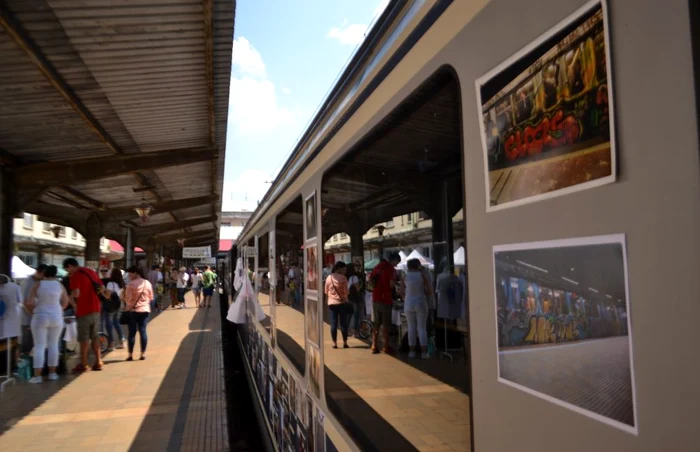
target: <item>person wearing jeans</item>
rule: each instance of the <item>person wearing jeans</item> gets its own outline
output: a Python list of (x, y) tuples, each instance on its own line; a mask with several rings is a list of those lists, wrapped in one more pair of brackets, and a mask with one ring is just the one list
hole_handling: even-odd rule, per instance
[(428, 310), (427, 296), (430, 290), (430, 285), (423, 273), (418, 259), (410, 259), (407, 263), (408, 270), (404, 279), (402, 282), (400, 291), (404, 296), (404, 313), (406, 317), (408, 328), (408, 341), (410, 349), (409, 358), (415, 358), (417, 346), (416, 336), (418, 336), (422, 354), (422, 358), (426, 359), (430, 357), (427, 352), (427, 332), (426, 325)]
[(126, 289), (125, 303), (124, 312), (129, 312), (128, 335), (128, 356), (126, 361), (132, 361), (136, 335), (138, 331), (140, 338), (140, 347), (141, 353), (140, 360), (145, 360), (145, 354), (147, 346), (147, 334), (146, 327), (151, 308), (150, 302), (153, 298), (153, 289), (151, 283), (143, 278), (140, 267), (132, 266), (127, 271), (129, 275), (129, 282)]
[[(115, 348), (119, 349), (123, 349), (124, 335), (121, 325), (119, 321), (120, 314), (119, 310), (110, 313), (106, 311), (104, 304), (101, 313), (101, 322), (102, 330), (107, 336), (109, 345), (107, 351), (110, 351)], [(100, 274), (101, 280), (106, 289), (104, 296), (106, 301), (114, 292), (121, 298), (121, 291), (125, 285), (120, 269), (114, 267), (108, 277), (106, 277), (109, 271), (107, 268), (100, 268)], [(119, 340), (115, 345), (115, 340), (114, 331), (115, 329)]]
[(348, 335), (348, 320), (347, 311), (349, 303), (348, 300), (348, 281), (345, 276), (346, 268), (346, 263), (339, 261), (334, 265), (332, 273), (327, 278), (325, 282), (324, 292), (326, 294), (330, 311), (331, 323), (331, 336), (333, 343), (333, 348), (337, 350), (337, 336), (338, 326), (340, 326), (343, 342), (343, 348), (349, 348), (347, 343)]
[(34, 355), (33, 359), (34, 369), (34, 377), (28, 381), (35, 384), (43, 381), (42, 374), (45, 363), (45, 356), (48, 355), (49, 380), (58, 380), (56, 369), (59, 359), (59, 341), (61, 332), (63, 328), (63, 311), (70, 301), (64, 286), (55, 279), (57, 272), (57, 267), (52, 265), (45, 269), (43, 280), (37, 281), (31, 289), (26, 305), (32, 313), (31, 328), (34, 344)]

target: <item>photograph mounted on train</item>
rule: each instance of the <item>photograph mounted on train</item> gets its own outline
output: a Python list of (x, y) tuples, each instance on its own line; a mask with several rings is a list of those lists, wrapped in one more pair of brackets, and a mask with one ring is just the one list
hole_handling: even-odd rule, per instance
[(614, 146), (613, 101), (605, 3), (601, 1), (590, 2), (580, 10), (476, 82), (487, 176), (487, 207), (490, 211), (523, 204), (614, 182), (616, 177), (616, 158)]
[(498, 344), (499, 381), (617, 427), (636, 435), (634, 384), (625, 244), (624, 234), (498, 246), (494, 247)]

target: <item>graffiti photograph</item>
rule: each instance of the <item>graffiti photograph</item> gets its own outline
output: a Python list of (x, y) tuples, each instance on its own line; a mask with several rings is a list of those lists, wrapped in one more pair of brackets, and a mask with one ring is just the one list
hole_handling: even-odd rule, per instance
[(318, 299), (307, 296), (307, 307), (306, 318), (307, 336), (307, 340), (317, 346), (320, 344), (320, 327), (321, 317), (319, 311), (319, 303)]
[(614, 182), (616, 177), (616, 162), (614, 146), (613, 102), (608, 49), (606, 6), (602, 0), (590, 2), (570, 17), (477, 81), (477, 92), (482, 140), (485, 155), (487, 210), (492, 211), (549, 198)]
[(499, 381), (634, 434), (637, 430), (636, 420), (625, 240), (624, 234), (499, 246), (494, 247), (495, 301), (497, 324)]
[(315, 346), (309, 343), (307, 355), (308, 362), (309, 384), (314, 395), (318, 398), (320, 398), (321, 390), (320, 384), (321, 368), (321, 358), (319, 349)]
[(313, 245), (308, 245), (305, 247), (306, 253), (306, 266), (305, 270), (306, 276), (306, 290), (315, 292), (318, 291), (318, 284), (319, 286), (317, 271), (317, 248), (315, 244)]

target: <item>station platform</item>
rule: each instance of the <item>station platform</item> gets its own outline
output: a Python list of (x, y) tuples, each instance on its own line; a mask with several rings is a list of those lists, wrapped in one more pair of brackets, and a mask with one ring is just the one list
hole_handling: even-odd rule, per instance
[[(145, 361), (126, 362), (127, 350), (115, 350), (104, 357), (105, 366), (103, 371), (91, 371), (80, 376), (64, 375), (57, 381), (34, 385), (21, 381), (7, 387), (0, 397), (0, 450), (43, 451), (71, 450), (130, 451), (160, 450), (165, 451), (229, 451), (219, 295), (215, 293), (211, 308), (196, 308), (190, 292), (187, 296), (188, 309), (167, 310), (154, 317), (148, 324), (148, 347)], [(139, 357), (138, 337), (134, 357)]]

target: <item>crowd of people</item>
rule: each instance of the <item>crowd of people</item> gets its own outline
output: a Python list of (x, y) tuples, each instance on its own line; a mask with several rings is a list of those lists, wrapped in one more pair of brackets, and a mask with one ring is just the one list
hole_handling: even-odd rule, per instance
[(402, 261), (398, 254), (391, 254), (388, 259), (384, 259), (364, 278), (362, 268), (356, 268), (341, 261), (336, 262), (325, 279), (324, 291), (330, 312), (330, 331), (334, 349), (338, 348), (337, 333), (340, 328), (344, 348), (349, 348), (347, 342), (349, 334), (358, 334), (360, 318), (364, 303), (364, 292), (371, 292), (372, 306), (373, 332), (371, 350), (374, 355), (380, 353), (379, 334), (381, 329), (383, 339), (381, 351), (387, 354), (395, 354), (390, 345), (389, 338), (392, 322), (392, 312), (395, 300), (399, 298), (403, 301), (403, 308), (408, 328), (409, 359), (419, 355), (424, 359), (429, 358), (428, 349), (427, 324), (429, 309), (435, 308), (435, 292), (433, 288), (432, 277), (428, 269), (422, 266), (418, 259), (407, 260), (407, 271), (400, 276), (395, 267)]
[[(167, 309), (185, 309), (185, 292), (192, 290), (196, 305), (201, 308), (210, 307), (217, 276), (209, 266), (203, 272), (199, 268), (164, 271), (156, 264), (145, 276), (141, 267), (134, 265), (124, 271), (117, 267), (99, 267), (99, 276), (94, 270), (81, 266), (75, 258), (68, 258), (63, 261), (63, 268), (69, 275), (60, 282), (58, 278), (58, 268), (53, 265), (39, 265), (32, 277), (25, 279), (17, 289), (17, 302), (20, 307), (20, 354), (27, 356), (31, 353), (34, 375), (28, 381), (35, 384), (44, 382), (45, 367), (47, 380), (57, 380), (60, 355), (59, 347), (66, 318), (75, 318), (80, 354), (79, 362), (71, 371), (78, 374), (91, 370), (102, 371), (104, 364), (101, 351), (100, 334), (106, 335), (108, 343), (107, 351), (128, 347), (126, 361), (133, 361), (137, 333), (139, 337), (140, 349), (139, 360), (145, 360), (148, 342), (147, 323), (154, 313)], [(94, 357), (92, 364), (88, 363), (91, 349)], [(164, 305), (169, 297), (169, 306)]]

